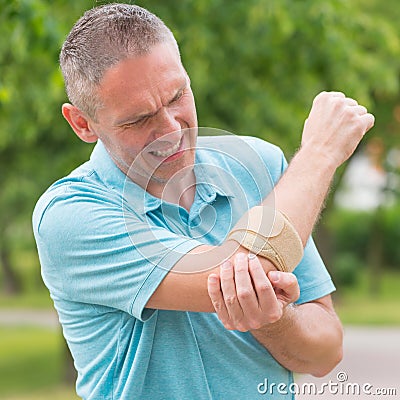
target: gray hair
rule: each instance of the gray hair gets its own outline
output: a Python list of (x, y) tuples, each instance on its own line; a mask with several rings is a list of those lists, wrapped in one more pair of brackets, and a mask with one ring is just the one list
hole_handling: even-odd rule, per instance
[(101, 105), (97, 95), (97, 88), (107, 70), (121, 61), (128, 58), (145, 54), (155, 45), (165, 42), (173, 43), (179, 53), (178, 46), (170, 29), (156, 16), (147, 10), (136, 5), (113, 3), (88, 10), (74, 25), (62, 47), (60, 55), (60, 64), (65, 84), (66, 92), (70, 102), (90, 117), (96, 120), (96, 111)]

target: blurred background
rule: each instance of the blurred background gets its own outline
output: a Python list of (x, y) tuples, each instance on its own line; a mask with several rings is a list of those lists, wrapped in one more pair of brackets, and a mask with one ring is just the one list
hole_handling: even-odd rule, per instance
[[(299, 146), (303, 124), (315, 95), (324, 90), (342, 91), (370, 109), (376, 116), (376, 127), (367, 135), (353, 157), (338, 171), (323, 213), (314, 235), (317, 244), (338, 289), (334, 296), (337, 310), (354, 343), (366, 343), (354, 357), (364, 354), (364, 364), (375, 364), (366, 355), (366, 348), (390, 339), (378, 336), (380, 332), (399, 332), (389, 337), (400, 337), (400, 109), (400, 3), (396, 0), (242, 0), (149, 0), (132, 2), (145, 7), (160, 16), (173, 31), (180, 45), (183, 61), (190, 76), (198, 107), (199, 125), (227, 130), (233, 133), (257, 136), (279, 145), (289, 161)], [(58, 63), (59, 50), (72, 25), (87, 9), (108, 1), (22, 0), (0, 0), (0, 399), (74, 399), (74, 372), (48, 293), (41, 280), (39, 263), (31, 228), (31, 214), (37, 198), (52, 182), (66, 174), (88, 158), (92, 146), (79, 141), (61, 116), (61, 104), (67, 100)], [(399, 347), (391, 347), (382, 363), (400, 359)], [(399, 385), (392, 370), (393, 386)]]

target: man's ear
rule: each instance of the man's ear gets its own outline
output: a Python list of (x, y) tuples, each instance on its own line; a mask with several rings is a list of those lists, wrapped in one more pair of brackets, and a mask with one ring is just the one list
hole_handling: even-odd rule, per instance
[(77, 108), (71, 104), (67, 103), (62, 105), (62, 114), (76, 134), (82, 141), (89, 143), (93, 143), (98, 140), (98, 136), (93, 132), (89, 126), (88, 120), (86, 116)]

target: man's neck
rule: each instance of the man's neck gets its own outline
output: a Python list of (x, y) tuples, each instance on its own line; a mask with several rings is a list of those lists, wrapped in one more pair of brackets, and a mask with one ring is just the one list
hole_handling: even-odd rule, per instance
[(116, 159), (110, 155), (117, 167), (134, 182), (140, 186), (150, 194), (163, 200), (172, 203), (177, 204), (189, 211), (194, 201), (196, 189), (196, 177), (193, 168), (185, 168), (185, 170), (180, 173), (179, 172), (169, 179), (164, 182), (158, 179), (150, 179), (144, 174), (136, 174), (131, 177), (130, 168), (124, 164), (121, 160)]
[(146, 189), (150, 194), (163, 200), (172, 203), (177, 204), (189, 211), (194, 201), (196, 189), (196, 179), (193, 169), (189, 172), (181, 175), (177, 174), (163, 185), (158, 182), (149, 182), (149, 183)]

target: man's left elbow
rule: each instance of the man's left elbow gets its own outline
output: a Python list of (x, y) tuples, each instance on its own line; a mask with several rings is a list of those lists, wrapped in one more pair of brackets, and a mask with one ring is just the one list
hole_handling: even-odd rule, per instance
[(312, 375), (319, 378), (326, 376), (329, 373), (342, 361), (343, 357), (343, 348), (341, 344), (330, 356), (325, 358), (318, 366), (316, 366), (315, 370), (311, 372), (311, 376)]
[(343, 328), (338, 318), (334, 327), (332, 326), (326, 333), (324, 340), (325, 343), (329, 343), (329, 346), (321, 353), (319, 357), (319, 361), (315, 365), (315, 370), (311, 374), (316, 377), (323, 377), (329, 373), (342, 361), (343, 357), (343, 337), (344, 335)]

